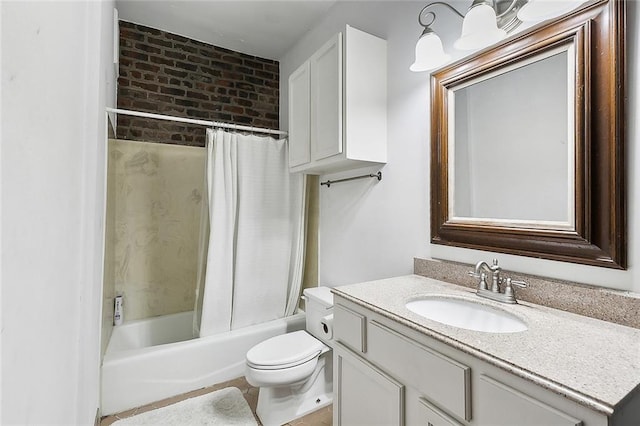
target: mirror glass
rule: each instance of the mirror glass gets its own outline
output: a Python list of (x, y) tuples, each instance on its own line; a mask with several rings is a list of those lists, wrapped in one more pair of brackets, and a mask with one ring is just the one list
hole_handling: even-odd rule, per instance
[(496, 71), (448, 88), (449, 148), (449, 221), (468, 223), (478, 222), (499, 224), (503, 226), (550, 229), (575, 229), (574, 110), (575, 67), (573, 45), (565, 45)]

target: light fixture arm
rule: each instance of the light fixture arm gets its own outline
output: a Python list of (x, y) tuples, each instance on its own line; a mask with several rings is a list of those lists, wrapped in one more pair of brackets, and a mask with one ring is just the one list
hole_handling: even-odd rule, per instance
[(435, 21), (436, 17), (435, 13), (430, 11), (426, 14), (431, 16), (431, 21), (426, 24), (423, 21), (423, 17), (425, 11), (429, 8), (433, 6), (440, 5), (447, 7), (451, 10), (461, 18), (464, 19), (464, 15), (452, 6), (444, 2), (437, 1), (428, 4), (421, 9), (418, 16), (418, 21), (420, 25), (424, 28), (423, 34), (426, 32), (431, 31), (430, 27)]

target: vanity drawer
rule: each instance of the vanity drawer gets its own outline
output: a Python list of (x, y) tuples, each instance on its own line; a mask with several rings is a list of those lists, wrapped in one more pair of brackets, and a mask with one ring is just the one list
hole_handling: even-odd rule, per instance
[(510, 426), (516, 424), (523, 426), (549, 425), (558, 426), (582, 426), (583, 422), (568, 415), (559, 410), (499, 382), (485, 375), (481, 375), (478, 385), (478, 401), (476, 410), (476, 417), (481, 424), (489, 424), (495, 426)]
[(464, 420), (471, 421), (470, 368), (428, 348), (375, 321), (370, 321), (367, 332), (367, 349), (368, 359), (382, 368), (404, 383), (416, 389), (430, 401), (434, 403), (440, 408)]
[(419, 402), (421, 413), (421, 420), (426, 420), (420, 423), (426, 426), (463, 426), (463, 425), (439, 409), (424, 398), (419, 398)]
[(334, 339), (344, 344), (352, 349), (362, 353), (366, 352), (366, 317), (350, 309), (338, 304), (334, 305)]

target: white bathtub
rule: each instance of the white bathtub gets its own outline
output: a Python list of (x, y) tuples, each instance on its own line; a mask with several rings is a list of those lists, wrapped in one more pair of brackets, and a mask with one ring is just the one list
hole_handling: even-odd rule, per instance
[(104, 416), (143, 405), (169, 397), (236, 378), (244, 375), (245, 359), (246, 352), (254, 345), (270, 337), (305, 328), (305, 314), (301, 313), (290, 317), (203, 338), (192, 338), (192, 311), (131, 322), (115, 327), (104, 357), (102, 368), (101, 410)]

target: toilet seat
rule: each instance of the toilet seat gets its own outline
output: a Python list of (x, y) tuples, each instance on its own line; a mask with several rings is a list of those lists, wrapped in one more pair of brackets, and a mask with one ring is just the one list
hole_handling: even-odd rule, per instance
[(305, 331), (302, 330), (273, 337), (262, 342), (250, 349), (247, 353), (246, 358), (248, 366), (255, 369), (268, 370), (284, 369), (294, 367), (305, 363), (315, 358), (322, 353), (329, 349), (328, 347)]

